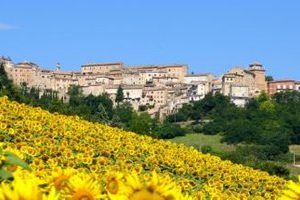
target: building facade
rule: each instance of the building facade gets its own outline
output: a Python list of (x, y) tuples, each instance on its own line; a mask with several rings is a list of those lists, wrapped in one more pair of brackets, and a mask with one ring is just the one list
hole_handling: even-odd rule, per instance
[(268, 82), (267, 87), (268, 85), (268, 94), (270, 95), (274, 95), (274, 94), (279, 92), (291, 90), (295, 90), (297, 89), (296, 84), (297, 83), (293, 80), (274, 80), (276, 81), (272, 81)]

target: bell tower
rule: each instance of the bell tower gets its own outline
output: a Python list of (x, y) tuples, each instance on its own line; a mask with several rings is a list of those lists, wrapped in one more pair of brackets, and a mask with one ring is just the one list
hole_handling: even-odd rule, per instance
[(265, 75), (266, 70), (263, 67), (263, 65), (257, 62), (255, 62), (249, 65), (249, 71), (250, 71), (255, 74), (255, 90), (260, 92), (262, 91), (266, 91), (267, 89), (267, 83), (265, 79)]
[(57, 63), (56, 66), (56, 71), (60, 71), (61, 67), (60, 63)]

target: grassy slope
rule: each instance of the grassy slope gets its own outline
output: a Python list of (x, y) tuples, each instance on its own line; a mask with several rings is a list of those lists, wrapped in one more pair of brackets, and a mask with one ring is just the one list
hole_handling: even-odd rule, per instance
[(221, 136), (219, 135), (209, 135), (199, 134), (195, 134), (191, 133), (193, 134), (188, 134), (185, 136), (177, 137), (173, 139), (170, 140), (177, 143), (182, 143), (187, 145), (196, 147), (197, 149), (201, 149), (202, 146), (207, 145), (211, 146), (213, 150), (217, 152), (230, 151), (234, 150), (235, 147), (233, 145), (229, 145), (220, 142), (221, 138)]

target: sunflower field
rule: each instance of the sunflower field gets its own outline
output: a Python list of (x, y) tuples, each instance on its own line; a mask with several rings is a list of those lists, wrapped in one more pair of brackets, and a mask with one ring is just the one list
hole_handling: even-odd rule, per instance
[[(11, 200), (67, 199), (78, 200), (111, 199), (154, 200), (201, 199), (277, 199), (287, 185), (286, 181), (278, 177), (269, 175), (268, 173), (240, 165), (234, 164), (229, 161), (223, 161), (218, 157), (200, 153), (196, 149), (167, 141), (154, 139), (100, 124), (86, 121), (74, 116), (65, 116), (56, 113), (52, 114), (39, 108), (35, 108), (14, 102), (9, 101), (7, 97), (0, 97), (0, 168), (1, 185), (0, 190), (0, 199)], [(16, 164), (17, 162), (7, 165), (8, 160), (7, 155), (13, 154), (28, 164), (28, 167)], [(9, 172), (13, 178), (4, 178)]]

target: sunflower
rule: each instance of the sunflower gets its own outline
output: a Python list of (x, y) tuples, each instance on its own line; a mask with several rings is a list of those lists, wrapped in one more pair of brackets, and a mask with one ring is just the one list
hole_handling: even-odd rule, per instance
[(125, 187), (124, 186), (121, 179), (125, 176), (122, 173), (118, 172), (111, 172), (107, 175), (106, 182), (106, 189), (108, 192), (108, 193), (113, 195), (121, 192), (119, 191), (121, 190)]
[(101, 188), (98, 182), (83, 174), (79, 174), (79, 175), (72, 176), (68, 182), (68, 186), (67, 191), (66, 189), (64, 193), (65, 193), (66, 199), (75, 200), (96, 200), (101, 198), (102, 197), (100, 188)]
[(287, 189), (283, 191), (283, 195), (279, 198), (282, 200), (296, 200), (300, 199), (300, 174), (298, 177), (298, 183), (292, 182), (294, 181), (289, 181), (287, 185)]
[(170, 199), (174, 200), (185, 199), (185, 197), (181, 194), (181, 190), (172, 183), (171, 184), (170, 179), (163, 177), (158, 177), (156, 172), (152, 172), (152, 176), (151, 180), (147, 182), (141, 181), (136, 172), (135, 171), (125, 177), (125, 184), (127, 188), (126, 192), (123, 193), (119, 193), (115, 195), (111, 196), (111, 199), (122, 199), (125, 193), (126, 197), (125, 199), (132, 200), (166, 200)]
[(42, 194), (40, 190), (39, 189), (38, 184), (33, 181), (32, 179), (28, 180), (20, 179), (15, 179), (12, 184), (11, 186), (7, 184), (3, 183), (1, 186), (0, 191), (0, 197), (6, 200), (41, 200), (42, 198)]
[(60, 197), (56, 190), (54, 189), (56, 188), (51, 188), (50, 192), (47, 194), (49, 195), (43, 194), (43, 199), (41, 200), (59, 200), (60, 198)]
[(49, 182), (50, 186), (52, 186), (57, 190), (59, 191), (64, 189), (68, 186), (68, 182), (71, 176), (75, 173), (74, 170), (69, 168), (65, 169), (57, 168), (57, 170), (58, 171), (54, 170), (53, 171), (51, 178)]

